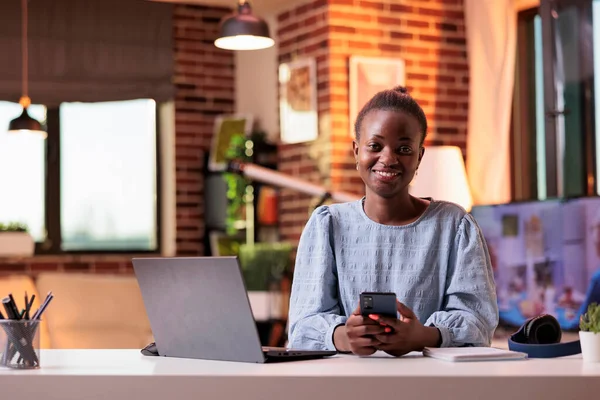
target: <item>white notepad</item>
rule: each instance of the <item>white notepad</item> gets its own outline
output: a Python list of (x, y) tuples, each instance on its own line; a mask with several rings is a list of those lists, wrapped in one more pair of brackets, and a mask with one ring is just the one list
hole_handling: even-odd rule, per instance
[(452, 362), (475, 361), (513, 360), (524, 359), (528, 358), (526, 353), (490, 347), (450, 347), (448, 348), (425, 348), (423, 351), (423, 355), (425, 356)]

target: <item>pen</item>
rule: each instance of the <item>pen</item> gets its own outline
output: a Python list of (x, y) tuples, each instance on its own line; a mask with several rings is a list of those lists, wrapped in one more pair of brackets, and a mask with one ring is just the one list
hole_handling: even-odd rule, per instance
[(11, 293), (8, 294), (9, 301), (10, 299), (9, 306), (12, 308), (13, 312), (13, 313), (16, 317), (12, 318), (19, 320), (20, 318), (21, 320), (19, 311), (15, 301)]
[(29, 318), (27, 315), (28, 303), (29, 303), (28, 299), (28, 295), (27, 291), (25, 291), (24, 300), (24, 309), (22, 318), (29, 319)]
[(17, 320), (19, 319), (18, 314), (18, 312), (15, 312), (14, 308), (12, 306), (10, 297), (6, 297), (2, 299), (3, 308), (4, 307), (5, 308), (7, 315), (8, 319), (12, 319)]
[(30, 317), (30, 312), (33, 305), (34, 300), (36, 296), (34, 293), (31, 297), (29, 302), (27, 306), (27, 319), (31, 318)]
[(47, 306), (52, 299), (53, 299), (53, 296), (52, 292), (49, 292), (46, 298), (43, 303), (38, 310), (37, 310), (32, 318), (33, 320), (40, 319)]

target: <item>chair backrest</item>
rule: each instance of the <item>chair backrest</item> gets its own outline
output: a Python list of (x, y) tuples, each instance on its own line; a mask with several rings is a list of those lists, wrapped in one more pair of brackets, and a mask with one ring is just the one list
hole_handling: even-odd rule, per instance
[(141, 348), (153, 341), (152, 334), (137, 281), (134, 276), (67, 273), (43, 273), (38, 276), (37, 285), (41, 293), (53, 292), (54, 298), (46, 312), (46, 318), (49, 325), (51, 348)]
[[(36, 295), (34, 301), (32, 308), (32, 313), (37, 310), (44, 300), (46, 294), (40, 295), (35, 285), (34, 281), (31, 277), (26, 275), (15, 274), (13, 275), (0, 276), (0, 297), (4, 298), (10, 293), (12, 294), (17, 304), (19, 310), (23, 310), (25, 301), (24, 296), (26, 291), (30, 299), (32, 295)], [(48, 324), (45, 318), (43, 318), (39, 328), (40, 330), (40, 348), (45, 349), (50, 348), (50, 337), (48, 329)], [(6, 316), (3, 308), (2, 313)]]

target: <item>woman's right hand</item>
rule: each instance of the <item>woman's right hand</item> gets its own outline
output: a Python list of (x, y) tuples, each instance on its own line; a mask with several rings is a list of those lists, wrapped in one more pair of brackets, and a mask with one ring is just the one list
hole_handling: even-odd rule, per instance
[(346, 322), (343, 330), (344, 342), (346, 349), (337, 349), (344, 351), (350, 351), (357, 355), (370, 355), (376, 352), (378, 347), (381, 343), (373, 337), (375, 335), (386, 333), (386, 327), (375, 321), (367, 317), (363, 317), (360, 312), (360, 304)]

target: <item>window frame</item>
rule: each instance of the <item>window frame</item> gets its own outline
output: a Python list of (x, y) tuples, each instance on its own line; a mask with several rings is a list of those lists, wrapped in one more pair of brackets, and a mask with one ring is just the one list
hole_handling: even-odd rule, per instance
[[(537, 130), (535, 109), (536, 105), (534, 39), (532, 27), (534, 18), (539, 14), (542, 24), (543, 103), (544, 114), (545, 168), (545, 178), (546, 193), (544, 198), (564, 198), (564, 160), (559, 162), (566, 154), (559, 148), (560, 144), (557, 138), (557, 119), (569, 110), (556, 110), (555, 63), (555, 49), (546, 45), (555, 41), (553, 22), (556, 11), (566, 6), (578, 8), (579, 18), (584, 18), (590, 10), (594, 0), (541, 0), (540, 6), (519, 11), (517, 18), (517, 45), (515, 63), (515, 76), (511, 122), (510, 146), (511, 150), (511, 183), (512, 201), (539, 200), (538, 183), (535, 134)], [(579, 178), (584, 189), (583, 196), (597, 196), (597, 182), (595, 145), (596, 139), (595, 124), (600, 122), (594, 120), (594, 82), (585, 80), (580, 82), (582, 95), (582, 139), (585, 149), (578, 155), (584, 159), (584, 170)], [(593, 64), (592, 55), (580, 49), (579, 53), (581, 69)], [(581, 30), (578, 35), (583, 36), (583, 24), (579, 24)], [(585, 93), (592, 93), (586, 99)]]
[(533, 25), (533, 20), (539, 13), (539, 8), (535, 7), (518, 12), (517, 19), (517, 44), (515, 62), (515, 71), (514, 88), (512, 104), (510, 142), (510, 160), (512, 169), (511, 178), (512, 201), (521, 201), (538, 198), (537, 181), (537, 173), (531, 173), (536, 170), (536, 152), (537, 146), (534, 135), (526, 134), (527, 131), (536, 133), (537, 127), (535, 115), (535, 63)]
[(61, 199), (60, 162), (61, 158), (60, 133), (60, 106), (47, 108), (47, 136), (45, 146), (45, 206), (44, 204), (46, 237), (44, 241), (35, 243), (34, 255), (74, 255), (97, 254), (162, 254), (162, 184), (161, 177), (162, 165), (160, 117), (160, 107), (162, 103), (155, 102), (155, 126), (156, 132), (155, 136), (156, 156), (156, 193), (157, 197), (156, 208), (156, 248), (147, 250), (133, 249), (104, 250), (100, 249), (78, 250), (62, 250), (61, 219)]

